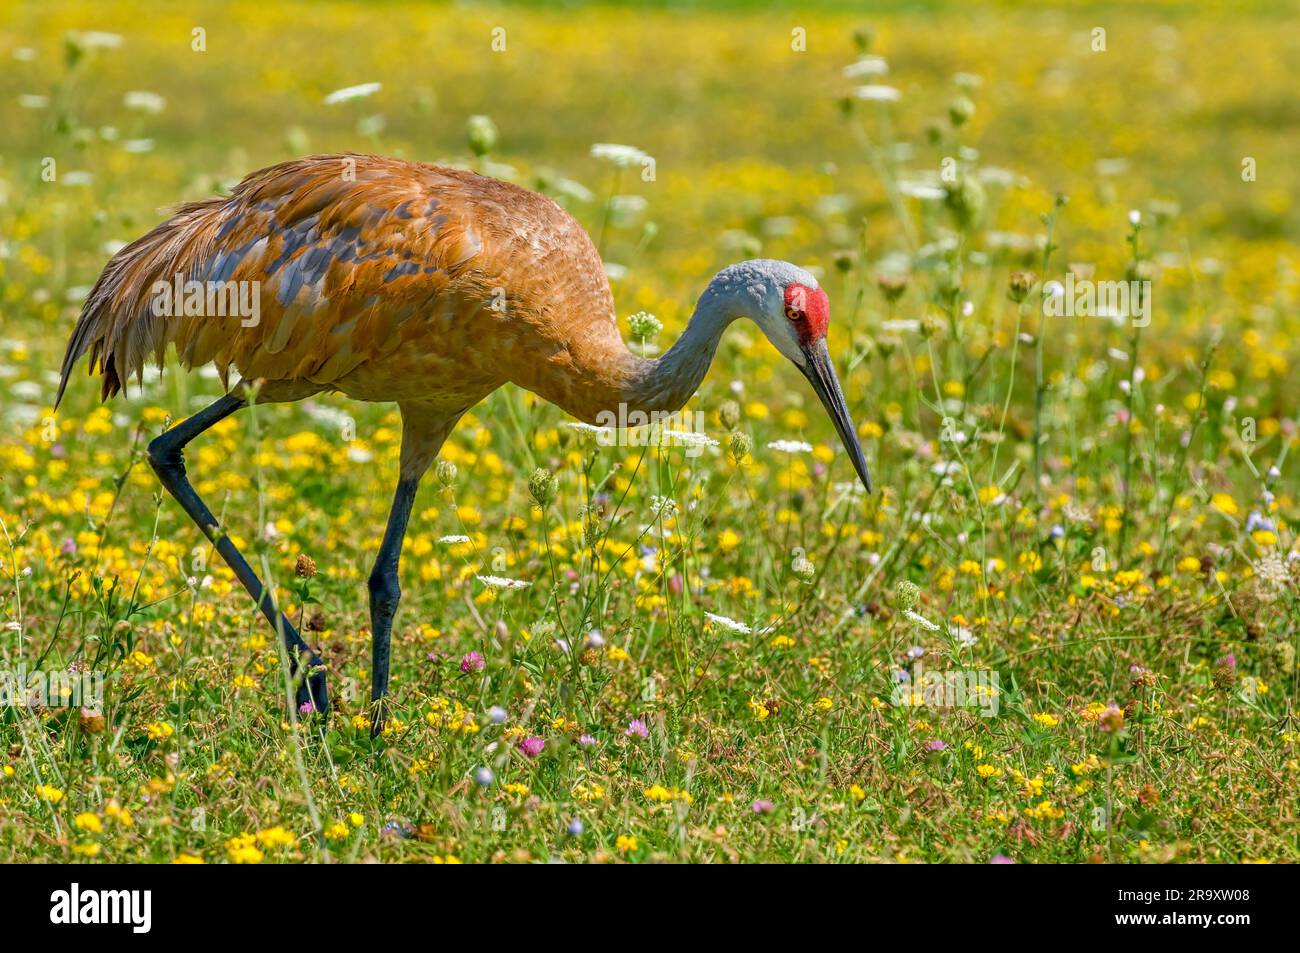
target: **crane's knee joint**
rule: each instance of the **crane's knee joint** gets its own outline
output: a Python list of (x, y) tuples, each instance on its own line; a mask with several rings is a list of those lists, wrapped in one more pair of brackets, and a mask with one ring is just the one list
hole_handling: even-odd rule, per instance
[(372, 605), (377, 611), (391, 616), (396, 610), (402, 594), (398, 581), (397, 574), (393, 573), (376, 573), (371, 575), (368, 584)]
[(174, 441), (168, 439), (168, 434), (164, 434), (151, 440), (147, 448), (147, 456), (152, 469), (161, 476), (165, 474), (170, 475), (178, 473), (183, 476), (185, 471), (183, 456), (181, 448), (175, 445)]

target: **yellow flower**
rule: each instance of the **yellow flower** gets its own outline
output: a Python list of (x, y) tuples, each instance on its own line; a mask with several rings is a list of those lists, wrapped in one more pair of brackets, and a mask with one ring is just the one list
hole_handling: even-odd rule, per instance
[(992, 765), (985, 763), (977, 766), (976, 771), (979, 776), (984, 779), (991, 779), (1001, 776), (1002, 772), (1001, 770)]
[(1188, 555), (1178, 561), (1176, 568), (1182, 572), (1193, 573), (1199, 572), (1201, 568), (1201, 561), (1195, 556)]
[(834, 705), (833, 701), (830, 697), (824, 696), (820, 696), (813, 704), (814, 708), (821, 711), (828, 711), (832, 709)]
[(1033, 721), (1046, 728), (1053, 728), (1059, 725), (1059, 719), (1048, 713), (1037, 713), (1032, 716)]
[(255, 846), (256, 836), (252, 834), (243, 834), (230, 839), (226, 843), (226, 848), (229, 860), (236, 864), (258, 864), (263, 860), (264, 854)]
[(857, 784), (852, 784), (849, 790), (850, 795), (856, 800), (860, 801), (864, 800), (866, 796), (865, 790)]
[(748, 703), (754, 718), (760, 722), (765, 720), (769, 717), (770, 713), (769, 709), (752, 697)]
[(769, 642), (770, 647), (777, 649), (792, 648), (797, 644), (794, 639), (785, 635), (778, 635)]
[(102, 822), (99, 816), (93, 813), (85, 812), (77, 815), (74, 820), (74, 824), (78, 829), (92, 833), (99, 833), (102, 829)]
[(1213, 495), (1211, 502), (1213, 507), (1226, 515), (1231, 516), (1236, 515), (1239, 511), (1238, 505), (1233, 497), (1224, 493), (1218, 493)]
[(361, 827), (364, 822), (364, 817), (362, 814), (355, 812), (351, 812), (348, 817), (349, 823), (355, 828)]
[(296, 843), (297, 838), (280, 825), (257, 832), (256, 839), (265, 847), (290, 846)]
[(332, 840), (341, 840), (346, 838), (350, 835), (351, 830), (347, 824), (342, 822), (335, 822), (325, 829), (324, 833), (326, 838)]
[(74, 845), (72, 849), (75, 854), (82, 856), (92, 857), (97, 856), (100, 852), (101, 848), (100, 844), (93, 842), (86, 842), (80, 844)]
[(202, 857), (188, 852), (181, 852), (170, 862), (174, 865), (200, 865), (205, 863)]
[(616, 841), (616, 849), (621, 853), (629, 853), (638, 850), (638, 841), (635, 836), (623, 835), (619, 835)]
[(64, 792), (56, 787), (49, 785), (36, 785), (35, 792), (37, 797), (51, 804), (58, 804), (64, 799)]
[(155, 741), (162, 741), (173, 736), (176, 730), (169, 724), (165, 722), (151, 722), (146, 728), (149, 739)]

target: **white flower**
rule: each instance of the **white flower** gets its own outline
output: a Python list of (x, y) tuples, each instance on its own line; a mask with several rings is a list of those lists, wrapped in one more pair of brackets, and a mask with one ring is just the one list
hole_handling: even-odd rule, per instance
[(530, 581), (519, 580), (491, 575), (476, 575), (477, 579), (482, 582), (490, 588), (511, 590), (525, 588), (531, 585)]
[(470, 542), (470, 538), (465, 535), (460, 535), (449, 535), (443, 536), (438, 539), (438, 543), (449, 544), (458, 544)]
[(752, 634), (752, 629), (747, 625), (725, 616), (719, 615), (705, 611), (704, 615), (712, 622), (726, 629), (743, 634)]
[(868, 55), (843, 68), (842, 73), (846, 78), (854, 78), (878, 76), (888, 73), (889, 69), (887, 61), (881, 56)]
[(958, 627), (954, 633), (954, 637), (958, 644), (965, 648), (969, 648), (973, 646), (978, 642), (978, 638), (968, 629), (964, 627)]
[(669, 497), (657, 496), (650, 497), (650, 506), (652, 514), (655, 518), (671, 519), (678, 511), (678, 506), (675, 500)]
[(660, 436), (667, 442), (677, 445), (689, 447), (718, 447), (718, 441), (703, 433), (663, 429)]
[(131, 90), (124, 94), (123, 101), (126, 108), (155, 114), (159, 113), (165, 108), (166, 99), (159, 94), (150, 91), (140, 90)]
[(921, 627), (930, 631), (939, 631), (940, 627), (913, 610), (907, 610), (902, 614), (907, 618)]
[(947, 195), (946, 190), (937, 186), (922, 182), (906, 181), (899, 184), (899, 191), (910, 197), (927, 201), (937, 201), (945, 199)]
[(591, 148), (590, 153), (592, 157), (610, 162), (619, 167), (626, 167), (639, 164), (650, 157), (641, 150), (632, 146), (609, 143), (596, 143)]
[(897, 101), (902, 97), (898, 89), (887, 85), (872, 84), (856, 87), (855, 94), (857, 98), (868, 101), (885, 102), (892, 102)]
[(789, 454), (802, 453), (808, 453), (812, 452), (813, 448), (810, 444), (801, 441), (783, 440), (778, 440), (767, 443), (767, 448), (776, 451)]
[(364, 98), (372, 95), (382, 89), (382, 84), (378, 82), (371, 82), (338, 89), (328, 94), (323, 101), (326, 105), (332, 105), (355, 99)]
[(46, 108), (49, 104), (49, 97), (41, 94), (20, 94), (18, 98), (18, 103), (22, 108), (29, 109), (41, 109)]
[(1128, 219), (1131, 225), (1136, 226), (1140, 224), (1141, 220), (1141, 212), (1135, 209), (1128, 212)]
[(68, 34), (68, 41), (84, 50), (103, 49), (115, 49), (122, 44), (122, 37), (117, 34), (101, 31), (76, 31)]

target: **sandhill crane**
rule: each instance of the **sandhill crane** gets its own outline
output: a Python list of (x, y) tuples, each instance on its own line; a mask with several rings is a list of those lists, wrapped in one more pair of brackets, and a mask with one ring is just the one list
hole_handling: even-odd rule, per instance
[[(510, 184), (461, 170), (373, 156), (335, 155), (289, 161), (251, 174), (226, 197), (191, 203), (111, 258), (87, 298), (64, 357), (56, 408), (77, 361), (88, 352), (90, 373), (102, 372), (102, 400), (113, 396), (152, 357), (160, 366), (170, 343), (185, 368), (215, 363), (227, 393), (151, 441), (147, 456), (161, 483), (205, 533), (288, 647), (300, 705), (326, 713), (329, 703), (323, 663), (294, 628), (187, 479), (182, 449), (202, 432), (250, 402), (292, 402), (326, 390), (364, 401), (397, 402), (402, 420), (399, 478), (384, 536), (369, 581), (372, 646), (372, 731), (384, 727), (392, 623), (399, 601), (398, 567), (402, 543), (419, 482), (462, 414), (506, 382), (527, 388), (586, 423), (676, 412), (698, 388), (727, 325), (746, 316), (805, 374), (833, 422), (861, 481), (870, 492), (867, 466), (827, 350), (828, 298), (812, 274), (785, 261), (751, 260), (727, 267), (710, 281), (680, 339), (656, 360), (634, 355), (622, 340), (601, 258), (583, 228), (551, 199)], [(258, 291), (259, 321), (213, 306), (213, 299), (158, 302), (185, 288), (227, 289), (246, 283)]]

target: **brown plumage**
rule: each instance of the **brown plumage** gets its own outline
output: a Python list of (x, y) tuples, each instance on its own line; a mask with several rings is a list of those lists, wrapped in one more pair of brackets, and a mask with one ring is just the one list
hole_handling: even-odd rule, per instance
[[(86, 302), (63, 359), (58, 402), (80, 357), (88, 354), (91, 373), (103, 373), (102, 396), (112, 397), (151, 360), (161, 363), (170, 344), (185, 368), (214, 363), (227, 385), (233, 368), (240, 380), (224, 398), (157, 437), (149, 446), (149, 459), (164, 485), (205, 532), (293, 651), (300, 701), (323, 710), (328, 702), (319, 660), (282, 613), (186, 478), (182, 452), (186, 443), (251, 399), (284, 402), (331, 390), (365, 401), (396, 401), (403, 419), (400, 477), (386, 533), (370, 579), (375, 731), (383, 725), (391, 624), (398, 600), (397, 570), (401, 544), (418, 484), (462, 413), (507, 381), (526, 387), (590, 424), (629, 419), (633, 413), (675, 412), (688, 400), (707, 370), (724, 329), (737, 317), (750, 317), (810, 381), (830, 415), (864, 484), (869, 485), (865, 463), (825, 346), (829, 302), (811, 274), (785, 262), (754, 260), (723, 269), (708, 286), (680, 340), (658, 360), (634, 357), (618, 333), (612, 297), (597, 250), (579, 224), (550, 199), (504, 182), (454, 169), (373, 156), (332, 155), (295, 160), (253, 173), (229, 197), (191, 203), (111, 258)], [(172, 294), (190, 284), (246, 289), (252, 312), (233, 307), (240, 299)]]

